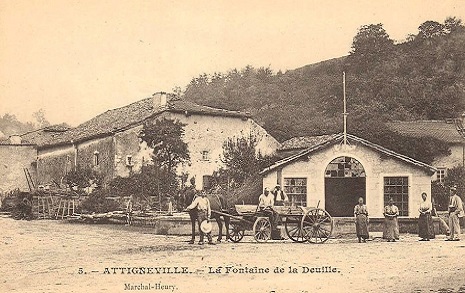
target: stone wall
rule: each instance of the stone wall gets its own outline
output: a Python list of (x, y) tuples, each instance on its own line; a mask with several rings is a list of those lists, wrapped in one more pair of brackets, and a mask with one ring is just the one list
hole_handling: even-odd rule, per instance
[[(211, 175), (223, 165), (221, 158), (223, 151), (222, 145), (229, 137), (249, 135), (253, 131), (259, 138), (258, 148), (262, 154), (269, 154), (274, 153), (279, 144), (275, 139), (266, 133), (266, 131), (250, 119), (244, 119), (218, 116), (198, 115), (188, 115), (173, 113), (165, 113), (154, 119), (159, 119), (163, 117), (179, 121), (186, 124), (184, 140), (188, 145), (191, 159), (190, 163), (178, 168), (178, 174), (184, 173), (188, 173), (190, 177), (195, 177), (197, 189), (203, 189), (203, 176), (207, 175)], [(136, 126), (132, 128), (115, 134), (115, 176), (127, 177), (131, 172), (139, 172), (142, 165), (151, 161), (152, 150), (143, 142), (138, 137), (143, 126)], [(127, 161), (130, 156), (130, 163)]]
[(35, 161), (37, 156), (37, 152), (34, 146), (24, 145), (0, 145), (0, 158), (2, 158), (0, 165), (0, 192), (7, 192), (15, 189), (19, 189), (22, 191), (29, 191), (29, 189), (23, 169), (27, 168), (35, 184), (37, 181), (36, 174)]
[[(202, 180), (204, 175), (211, 175), (222, 166), (223, 143), (229, 138), (243, 136), (247, 136), (251, 133), (255, 134), (259, 139), (257, 148), (262, 154), (266, 155), (274, 153), (280, 144), (262, 128), (251, 119), (244, 119), (229, 117), (201, 115), (187, 115), (170, 113), (169, 118), (178, 120), (188, 125), (185, 128), (185, 141), (189, 144), (189, 148), (191, 159), (191, 165), (181, 167), (180, 172), (188, 172), (190, 177), (195, 177), (196, 181), (197, 189), (203, 189), (203, 184)], [(205, 158), (205, 151), (207, 155)]]
[[(118, 176), (127, 177), (133, 172), (139, 172), (144, 164), (150, 163), (152, 151), (139, 137), (143, 125), (135, 125), (134, 127), (116, 133), (111, 136), (89, 140), (75, 145), (62, 146), (44, 149), (39, 152), (39, 179), (42, 184), (54, 181), (60, 182), (67, 172), (74, 169), (75, 163), (82, 168), (91, 168), (103, 175), (105, 180), (108, 181)], [(223, 165), (221, 158), (223, 152), (222, 145), (229, 137), (246, 136), (253, 132), (259, 139), (257, 149), (263, 154), (271, 154), (275, 152), (279, 144), (272, 136), (268, 135), (264, 129), (250, 119), (244, 118), (203, 115), (189, 115), (166, 112), (152, 119), (159, 119), (163, 117), (174, 119), (186, 124), (184, 140), (188, 145), (191, 158), (191, 162), (179, 167), (178, 174), (188, 173), (190, 177), (195, 177), (197, 189), (203, 189), (203, 176), (211, 175)], [(98, 165), (95, 164), (95, 155), (98, 155)]]
[[(98, 173), (103, 177), (106, 182), (112, 179), (114, 175), (114, 160), (115, 156), (113, 136), (109, 136), (107, 137), (90, 140), (77, 145), (77, 165), (81, 168), (85, 169), (90, 168)], [(95, 160), (98, 155), (98, 165)]]
[(38, 183), (44, 185), (54, 183), (52, 182), (60, 183), (66, 174), (74, 169), (75, 163), (75, 155), (76, 155), (74, 147), (71, 145), (66, 146), (59, 146), (38, 151), (37, 161), (37, 165)]
[[(189, 217), (187, 214), (175, 214), (177, 215), (160, 217), (157, 219), (152, 221), (142, 226), (151, 226), (154, 234), (167, 235), (186, 235), (186, 240), (190, 239), (189, 235), (191, 234), (191, 225)], [(331, 238), (350, 237), (356, 238), (355, 233), (355, 226), (353, 218), (334, 218), (334, 224)], [(399, 221), (399, 227), (400, 233), (418, 234), (418, 219), (414, 218), (401, 218)], [(384, 218), (370, 218), (369, 231), (372, 233), (371, 238), (376, 235), (380, 235), (384, 228)], [(446, 228), (440, 222), (439, 218), (435, 217), (433, 221), (436, 235), (446, 235)], [(216, 240), (218, 233), (218, 226), (214, 220), (212, 223), (213, 228), (212, 233), (213, 239)], [(254, 235), (250, 229), (244, 232), (247, 235)], [(196, 239), (199, 240), (198, 231), (198, 227), (196, 223)], [(135, 226), (140, 226), (142, 223), (136, 223)], [(223, 235), (225, 235), (225, 229), (223, 225)], [(244, 241), (251, 241), (249, 239)], [(285, 234), (284, 228), (283, 233)]]

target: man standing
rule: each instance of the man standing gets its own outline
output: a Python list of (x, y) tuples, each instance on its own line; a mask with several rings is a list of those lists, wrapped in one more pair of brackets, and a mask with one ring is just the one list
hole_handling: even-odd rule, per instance
[[(200, 228), (201, 223), (206, 220), (208, 221), (210, 219), (211, 215), (211, 211), (210, 202), (206, 196), (206, 193), (203, 191), (200, 196), (196, 197), (192, 203), (186, 208), (189, 211), (195, 209), (197, 209), (197, 218), (199, 226)], [(200, 231), (200, 238), (199, 245), (203, 245), (204, 243), (204, 237), (205, 235), (201, 229)], [(206, 234), (206, 235), (208, 239), (208, 244), (213, 245), (214, 245), (213, 241), (212, 240), (211, 232)]]
[(273, 192), (272, 192), (274, 196), (274, 204), (277, 206), (282, 206), (286, 205), (289, 201), (287, 194), (282, 190), (279, 184), (277, 184)]
[[(195, 188), (195, 177), (192, 177), (190, 181), (191, 185), (186, 188), (183, 193), (183, 202), (186, 207), (193, 203), (193, 202), (197, 196), (197, 192)], [(191, 225), (191, 239), (188, 244), (194, 244), (195, 240), (195, 227), (197, 220), (197, 209), (195, 208), (188, 211), (190, 217)], [(200, 225), (199, 227), (199, 232), (200, 230)]]
[(450, 195), (448, 211), (449, 213), (449, 224), (450, 234), (446, 241), (459, 241), (460, 230), (460, 226), (459, 217), (463, 217), (463, 206), (461, 198), (457, 194), (457, 187), (453, 186), (450, 190)]

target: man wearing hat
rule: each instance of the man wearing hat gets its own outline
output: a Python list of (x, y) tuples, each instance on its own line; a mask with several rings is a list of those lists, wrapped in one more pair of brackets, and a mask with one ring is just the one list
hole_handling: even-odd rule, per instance
[(282, 190), (279, 184), (277, 184), (275, 188), (272, 193), (273, 193), (274, 197), (274, 205), (277, 206), (282, 206), (286, 205), (289, 201), (287, 194)]
[(457, 194), (457, 187), (453, 186), (450, 190), (450, 194), (448, 210), (449, 214), (449, 224), (450, 234), (446, 241), (459, 241), (460, 230), (460, 226), (459, 217), (463, 217), (463, 204), (461, 198)]
[[(200, 229), (200, 238), (199, 245), (204, 245), (204, 236), (207, 236), (208, 240), (208, 244), (214, 245), (211, 234), (211, 229), (209, 229), (210, 225), (207, 224), (211, 216), (211, 212), (210, 201), (206, 196), (206, 192), (202, 191), (200, 196), (196, 197), (192, 203), (185, 209), (189, 211), (197, 208), (197, 219)], [(206, 221), (206, 223), (202, 222)]]

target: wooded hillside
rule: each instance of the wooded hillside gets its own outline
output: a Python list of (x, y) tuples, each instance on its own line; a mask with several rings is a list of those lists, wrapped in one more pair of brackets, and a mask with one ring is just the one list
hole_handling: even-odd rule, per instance
[(457, 117), (465, 111), (465, 29), (460, 19), (450, 17), (443, 23), (428, 21), (420, 25), (417, 33), (410, 35), (403, 42), (396, 42), (389, 37), (382, 24), (362, 25), (354, 39), (352, 48), (348, 56), (325, 61), (285, 72), (275, 72), (270, 68), (255, 68), (248, 66), (240, 70), (234, 69), (224, 73), (203, 74), (193, 79), (187, 87), (184, 95), (186, 99), (209, 106), (250, 112), (258, 122), (280, 141), (296, 136), (323, 134), (341, 132), (343, 127), (342, 118), (343, 107), (342, 72), (346, 72), (349, 132), (429, 163), (435, 155), (448, 152), (447, 147), (442, 141), (412, 139), (400, 136), (386, 129), (384, 123), (393, 120), (438, 119)]

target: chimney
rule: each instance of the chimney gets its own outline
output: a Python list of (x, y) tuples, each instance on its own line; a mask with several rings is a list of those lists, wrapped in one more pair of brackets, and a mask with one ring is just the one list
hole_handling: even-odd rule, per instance
[(166, 108), (167, 108), (168, 98), (167, 94), (164, 92), (158, 92), (153, 94), (153, 106), (154, 110), (162, 110)]

